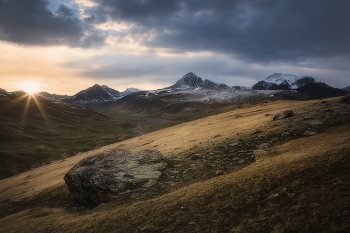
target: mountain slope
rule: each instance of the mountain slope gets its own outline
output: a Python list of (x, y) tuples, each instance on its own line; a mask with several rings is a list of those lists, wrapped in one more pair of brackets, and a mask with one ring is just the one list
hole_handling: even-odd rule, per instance
[(264, 80), (260, 81), (256, 84), (252, 86), (253, 91), (254, 90), (285, 90), (296, 89), (307, 84), (308, 83), (314, 83), (315, 79), (311, 77), (303, 76), (297, 76), (289, 74), (276, 73), (272, 75), (271, 75)]
[(120, 92), (109, 87), (105, 85), (101, 85), (102, 89), (104, 89), (109, 95), (113, 97), (114, 100), (119, 99), (121, 94)]
[(343, 88), (343, 90), (350, 92), (350, 86)]
[[(257, 105), (179, 125), (92, 151), (0, 181), (0, 187), (4, 190), (0, 194), (0, 205), (4, 217), (0, 218), (0, 229), (4, 232), (102, 232), (211, 232), (276, 232), (276, 225), (284, 223), (291, 218), (296, 218), (305, 232), (349, 232), (349, 161), (350, 144), (349, 139), (349, 110), (337, 104), (338, 99), (327, 100), (327, 105), (318, 100), (304, 102), (282, 101), (271, 102), (263, 105)], [(116, 195), (116, 200), (93, 209), (76, 202), (66, 187), (62, 178), (68, 170), (82, 159), (112, 148), (120, 148), (136, 150), (156, 149), (169, 158), (168, 165), (156, 185), (147, 190)], [(284, 120), (274, 121), (265, 114), (276, 114), (291, 109), (296, 113), (295, 117)], [(268, 154), (255, 156), (257, 161), (251, 164), (242, 156), (253, 155), (253, 151), (263, 145)], [(321, 125), (312, 125), (302, 118), (310, 114), (325, 123)], [(322, 119), (322, 112), (330, 108), (329, 103), (334, 110), (330, 117)], [(309, 128), (318, 132), (315, 136), (302, 135)], [(188, 159), (195, 154), (201, 155), (203, 159), (195, 160)], [(242, 169), (232, 166), (239, 162), (246, 168)], [(290, 134), (282, 137), (282, 133), (287, 130)], [(263, 132), (252, 135), (258, 129)], [(337, 114), (345, 111), (346, 115)], [(217, 174), (219, 170), (226, 173)], [(207, 167), (212, 168), (209, 173)]]
[(0, 88), (0, 93), (3, 94), (7, 94), (7, 91), (4, 89)]

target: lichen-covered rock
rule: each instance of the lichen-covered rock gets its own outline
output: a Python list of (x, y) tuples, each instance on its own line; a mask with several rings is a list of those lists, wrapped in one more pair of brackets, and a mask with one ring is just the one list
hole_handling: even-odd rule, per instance
[(273, 121), (280, 120), (291, 117), (292, 117), (296, 114), (291, 110), (285, 110), (287, 111), (282, 111), (284, 112), (280, 113), (273, 117)]
[(100, 153), (82, 160), (71, 169), (64, 177), (64, 179), (71, 193), (81, 202), (96, 206), (100, 203), (110, 202), (118, 193), (122, 193), (126, 191), (141, 188), (152, 179), (154, 181), (158, 179), (162, 173), (159, 171), (166, 167), (166, 159), (159, 151), (153, 150), (146, 150), (136, 153), (130, 151), (114, 148), (115, 149), (106, 150)]

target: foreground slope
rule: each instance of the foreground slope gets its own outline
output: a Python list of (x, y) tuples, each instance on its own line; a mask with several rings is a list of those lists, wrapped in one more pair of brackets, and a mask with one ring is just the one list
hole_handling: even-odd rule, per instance
[[(0, 181), (0, 200), (11, 199), (10, 201), (2, 201), (1, 208), (9, 212), (0, 221), (0, 230), (8, 232), (137, 232), (160, 232), (168, 228), (168, 232), (227, 232), (231, 231), (250, 232), (258, 231), (271, 232), (278, 223), (289, 218), (296, 218), (308, 232), (349, 232), (349, 204), (348, 191), (350, 187), (349, 179), (350, 127), (348, 123), (350, 115), (349, 105), (339, 105), (336, 98), (325, 101), (307, 101), (303, 102), (279, 101), (257, 105), (186, 123), (128, 140), (89, 152)], [(171, 161), (186, 165), (186, 156), (199, 153), (213, 157), (213, 167), (221, 154), (227, 137), (229, 141), (248, 142), (253, 150), (260, 146), (254, 141), (266, 141), (268, 154), (256, 156), (256, 162), (240, 170), (210, 179), (205, 178), (202, 174), (189, 183), (179, 180), (168, 193), (164, 193), (159, 189), (140, 195), (140, 197), (114, 201), (102, 207), (88, 211), (80, 212), (76, 208), (60, 206), (58, 202), (64, 201), (68, 192), (63, 183), (63, 175), (80, 159), (111, 147), (118, 147), (138, 151), (144, 149), (157, 149), (167, 156), (172, 156), (180, 159)], [(272, 121), (270, 114), (275, 114), (291, 108), (296, 113), (295, 117), (279, 121)], [(206, 157), (202, 161), (192, 162), (194, 169), (205, 169), (199, 165), (211, 159)], [(171, 171), (184, 175), (184, 171), (178, 165), (172, 167)], [(307, 129), (318, 133), (313, 136), (302, 136)], [(26, 202), (31, 206), (28, 210), (19, 211)], [(309, 122), (303, 119), (304, 115), (315, 119)], [(249, 151), (232, 152), (238, 156)]]

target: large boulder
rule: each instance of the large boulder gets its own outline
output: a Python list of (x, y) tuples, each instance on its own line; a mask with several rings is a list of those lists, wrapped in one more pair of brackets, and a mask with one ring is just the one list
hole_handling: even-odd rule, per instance
[(339, 102), (342, 103), (350, 104), (350, 93), (347, 94), (341, 98)]
[(280, 120), (291, 117), (295, 116), (295, 113), (291, 110), (285, 110), (287, 111), (283, 111), (283, 112), (278, 114), (273, 117), (273, 121)]
[(153, 182), (159, 178), (162, 173), (159, 171), (166, 167), (166, 159), (159, 151), (153, 150), (146, 150), (136, 153), (130, 151), (114, 148), (115, 149), (106, 150), (100, 153), (82, 160), (71, 169), (64, 177), (64, 179), (70, 191), (79, 201), (95, 206), (101, 203), (105, 203), (111, 201), (115, 196), (128, 190), (131, 190), (150, 187), (145, 183)]

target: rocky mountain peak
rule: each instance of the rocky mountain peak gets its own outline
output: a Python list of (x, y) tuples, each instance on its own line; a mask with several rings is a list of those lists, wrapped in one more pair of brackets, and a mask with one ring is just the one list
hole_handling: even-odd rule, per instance
[(180, 79), (173, 85), (168, 88), (177, 89), (193, 89), (197, 88), (214, 87), (227, 87), (226, 85), (222, 83), (223, 84), (216, 83), (212, 81), (207, 79), (203, 81), (201, 77), (197, 76), (195, 73), (191, 72), (189, 72)]

